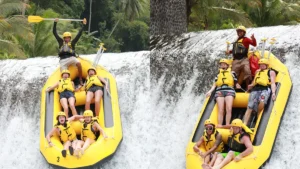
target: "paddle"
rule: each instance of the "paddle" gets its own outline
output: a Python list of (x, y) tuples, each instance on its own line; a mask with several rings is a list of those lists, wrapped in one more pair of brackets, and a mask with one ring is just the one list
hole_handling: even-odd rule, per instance
[[(40, 22), (44, 20), (48, 20), (53, 21), (56, 19), (54, 18), (42, 18), (41, 16), (37, 16), (29, 15), (28, 18), (28, 22), (32, 23), (36, 23)], [(86, 20), (85, 18), (83, 19), (59, 19), (61, 22), (61, 20), (66, 21), (82, 21)]]

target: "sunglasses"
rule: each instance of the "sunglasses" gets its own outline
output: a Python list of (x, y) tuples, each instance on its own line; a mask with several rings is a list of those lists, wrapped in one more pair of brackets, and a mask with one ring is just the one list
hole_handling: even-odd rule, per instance
[(213, 127), (211, 126), (209, 127), (204, 128), (207, 130), (213, 130)]

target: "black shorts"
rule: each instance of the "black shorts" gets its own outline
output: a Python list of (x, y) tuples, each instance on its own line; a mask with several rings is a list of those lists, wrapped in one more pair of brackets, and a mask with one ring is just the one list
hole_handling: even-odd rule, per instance
[(104, 89), (104, 88), (100, 86), (99, 86), (94, 85), (90, 87), (87, 91), (89, 91), (94, 93), (99, 90), (101, 90), (103, 93)]
[(70, 91), (66, 90), (61, 93), (60, 94), (60, 99), (64, 98), (68, 99), (72, 97), (74, 97), (75, 99), (74, 93)]

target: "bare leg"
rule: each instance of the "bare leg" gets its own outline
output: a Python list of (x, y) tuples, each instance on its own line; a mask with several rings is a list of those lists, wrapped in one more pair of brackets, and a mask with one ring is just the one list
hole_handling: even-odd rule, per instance
[(91, 99), (92, 100), (94, 96), (94, 93), (89, 91), (88, 91), (86, 95), (86, 101), (85, 106), (85, 110), (90, 110)]
[(213, 155), (213, 157), (210, 162), (209, 166), (211, 167), (215, 165), (214, 164), (216, 161), (218, 154), (216, 151)]
[(225, 97), (226, 109), (226, 127), (229, 127), (230, 126), (230, 122), (232, 114), (232, 108), (234, 97), (232, 96), (227, 96)]
[(76, 149), (76, 146), (79, 140), (74, 140), (76, 141), (73, 141), (71, 146), (75, 149)]
[(75, 106), (75, 98), (73, 97), (71, 97), (68, 99), (70, 108), (72, 112), (72, 115), (77, 115), (77, 112)]
[[(82, 71), (82, 67), (80, 62), (79, 61), (76, 65), (78, 69), (79, 79), (80, 79), (80, 83), (82, 83)], [(84, 84), (80, 84), (82, 85)]]
[(246, 80), (245, 78), (245, 83), (247, 88), (250, 83), (250, 81), (248, 77)]
[(64, 150), (68, 150), (70, 145), (72, 144), (70, 143), (72, 142), (68, 141), (64, 144)]
[(68, 118), (68, 102), (66, 98), (61, 98), (63, 99), (60, 99), (61, 106), (62, 106), (67, 118)]
[(204, 158), (204, 162), (205, 164), (209, 164), (210, 160), (210, 154), (208, 155)]
[(216, 100), (217, 100), (218, 112), (218, 122), (217, 126), (218, 128), (222, 128), (223, 126), (222, 127), (224, 116), (224, 105), (225, 101), (224, 97), (217, 97)]
[(248, 125), (248, 123), (250, 116), (252, 112), (252, 111), (253, 110), (248, 107), (245, 113), (244, 118), (244, 124), (247, 125)]
[(86, 149), (93, 143), (96, 141), (89, 138), (88, 137), (84, 143), (83, 147), (81, 149), (81, 154), (83, 154)]
[(220, 169), (230, 162), (231, 162), (234, 157), (234, 152), (233, 151), (229, 151), (229, 152), (224, 160), (218, 165), (213, 167), (213, 169)]
[(260, 113), (264, 108), (264, 102), (260, 101), (259, 105), (258, 106), (258, 112), (256, 113)]
[(103, 94), (102, 90), (97, 90), (95, 93), (95, 111), (97, 118), (99, 116), (100, 108), (100, 102), (103, 95)]
[(84, 143), (84, 141), (78, 140), (77, 143), (74, 144), (76, 144), (75, 149), (74, 155), (78, 157), (79, 157), (79, 151), (82, 146)]
[(211, 169), (211, 167), (207, 164), (202, 164), (202, 169)]
[(222, 155), (220, 154), (218, 154), (215, 162), (214, 165), (215, 166), (219, 165), (224, 159)]
[(67, 154), (67, 150), (71, 144), (70, 140), (69, 142), (68, 140), (65, 144), (64, 142), (64, 148), (61, 152), (63, 157), (65, 158)]

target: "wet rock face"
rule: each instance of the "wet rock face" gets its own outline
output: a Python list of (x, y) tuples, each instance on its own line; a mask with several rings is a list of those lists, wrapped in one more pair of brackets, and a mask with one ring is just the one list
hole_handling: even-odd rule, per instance
[(151, 61), (150, 59), (151, 67), (151, 81), (155, 81), (157, 82), (161, 79), (163, 80), (162, 85), (163, 83), (162, 89), (168, 98), (169, 96), (172, 101), (176, 101), (180, 96), (180, 94), (186, 85), (190, 85), (187, 82), (196, 76), (196, 80), (193, 89), (194, 93), (199, 94), (204, 92), (212, 85), (212, 80), (216, 74), (217, 70), (217, 63), (213, 60), (208, 59), (205, 53), (167, 53), (153, 50), (151, 53)]
[(10, 112), (19, 111), (20, 107), (22, 107), (25, 114), (32, 117), (32, 115), (39, 115), (40, 105), (40, 101), (41, 89), (46, 80), (47, 77), (41, 78), (36, 78), (29, 81), (22, 79), (22, 77), (15, 78), (11, 77), (10, 79), (6, 79), (5, 82), (2, 79), (0, 82), (0, 107), (6, 107), (8, 108)]

